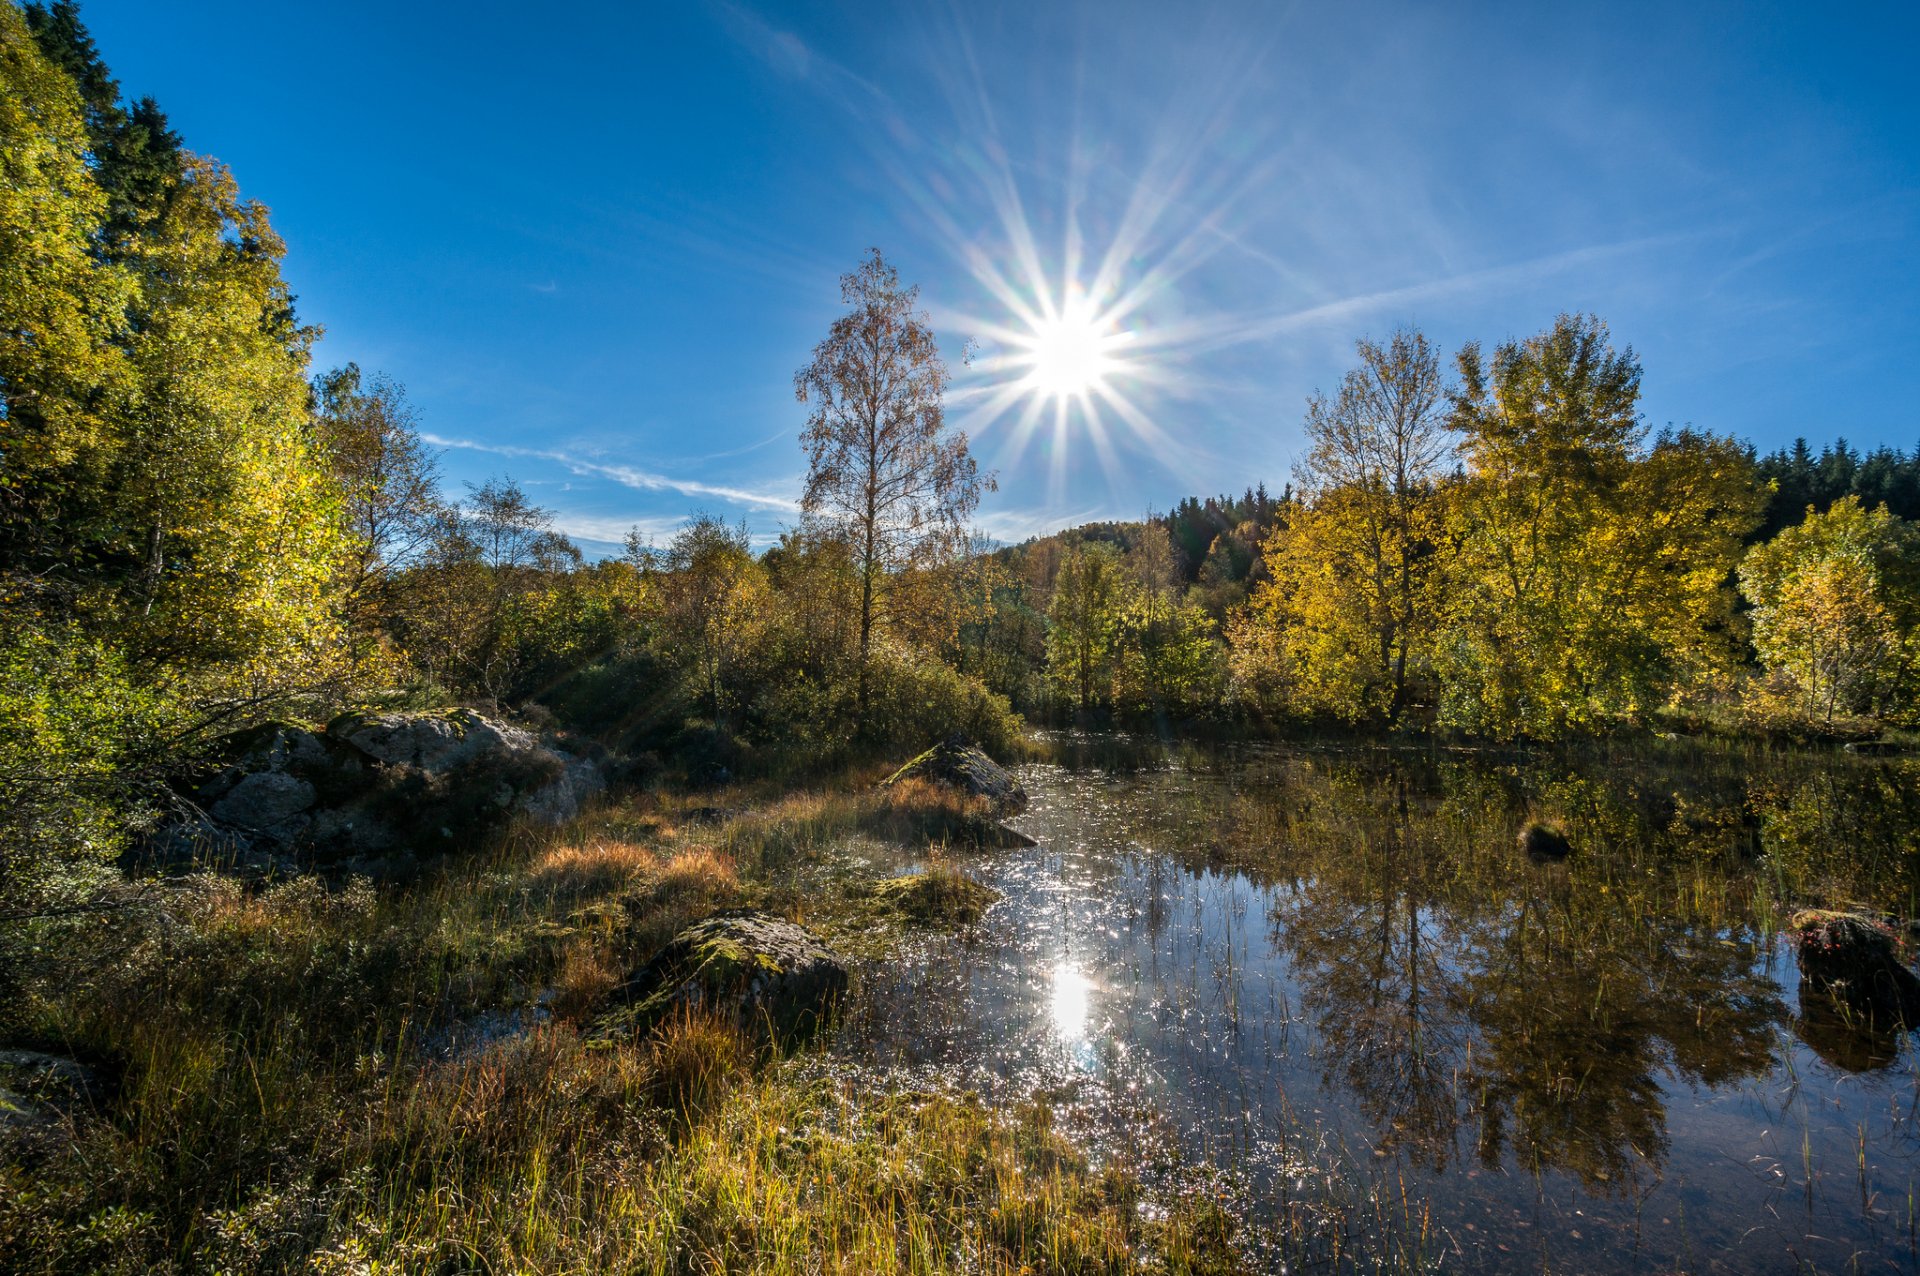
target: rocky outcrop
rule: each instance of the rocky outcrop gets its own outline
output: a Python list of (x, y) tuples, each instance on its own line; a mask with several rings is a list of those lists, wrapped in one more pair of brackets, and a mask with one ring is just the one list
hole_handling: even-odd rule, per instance
[(427, 856), (462, 847), (511, 816), (523, 816), (555, 825), (571, 818), (604, 783), (598, 763), (546, 743), (531, 732), (464, 709), (437, 713), (346, 714), (319, 732), (290, 723), (270, 723), (227, 739), (217, 755), (218, 766), (183, 789), (180, 812), (145, 840), (137, 855), (151, 864), (207, 863), (256, 872), (318, 867), (377, 873), (403, 871)]
[(1892, 927), (1878, 919), (1855, 913), (1824, 910), (1803, 910), (1790, 919), (1789, 932), (1794, 941), (1803, 980), (1802, 1003), (1813, 996), (1824, 996), (1847, 1007), (1860, 1023), (1884, 1029), (1893, 1025), (1920, 1026), (1920, 979), (1903, 962), (1901, 946)]
[(846, 964), (806, 927), (771, 914), (745, 909), (719, 912), (685, 929), (612, 995), (613, 1007), (597, 1019), (592, 1035), (605, 1040), (645, 1033), (674, 1010), (707, 1010), (729, 1017), (752, 1039), (787, 1042), (810, 1034), (824, 1023), (848, 984)]
[(882, 783), (884, 787), (891, 787), (910, 779), (922, 779), (985, 801), (991, 806), (995, 819), (1007, 819), (1026, 809), (1028, 799), (1025, 790), (1015, 777), (962, 735), (955, 734), (913, 759)]

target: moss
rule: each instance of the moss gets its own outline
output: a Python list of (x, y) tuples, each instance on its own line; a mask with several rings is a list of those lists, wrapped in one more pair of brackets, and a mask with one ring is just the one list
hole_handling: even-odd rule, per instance
[(989, 907), (1001, 898), (999, 892), (954, 869), (937, 867), (925, 872), (886, 879), (876, 884), (872, 895), (879, 904), (918, 924), (932, 926), (959, 926), (977, 923)]

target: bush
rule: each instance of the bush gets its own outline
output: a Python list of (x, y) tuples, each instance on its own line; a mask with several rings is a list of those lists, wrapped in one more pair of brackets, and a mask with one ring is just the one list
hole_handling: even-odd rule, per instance
[(953, 669), (936, 658), (898, 650), (877, 651), (871, 682), (867, 734), (872, 745), (888, 752), (918, 751), (956, 731), (965, 734), (991, 753), (1003, 757), (1016, 750), (1023, 735), (1023, 724), (1005, 696), (992, 692), (976, 679)]

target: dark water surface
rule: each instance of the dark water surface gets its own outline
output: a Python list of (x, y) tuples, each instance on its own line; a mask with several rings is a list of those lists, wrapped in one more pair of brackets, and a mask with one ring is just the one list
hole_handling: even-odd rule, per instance
[[(1463, 753), (1249, 749), (1209, 752), (1061, 738), (1055, 760), (1020, 772), (1034, 803), (1015, 823), (1038, 847), (966, 857), (966, 869), (1005, 895), (971, 934), (917, 940), (902, 961), (873, 969), (835, 1052), (909, 1075), (928, 1072), (1007, 1098), (1046, 1096), (1072, 1130), (1112, 1157), (1150, 1163), (1166, 1148), (1245, 1173), (1255, 1216), (1293, 1224), (1295, 1268), (1387, 1265), (1469, 1271), (1920, 1272), (1920, 1064), (1911, 1035), (1861, 1024), (1820, 994), (1802, 1005), (1794, 952), (1778, 931), (1797, 906), (1856, 903), (1913, 917), (1920, 870), (1920, 762), (1714, 749), (1669, 742), (1580, 760)], [(1564, 863), (1534, 863), (1515, 847), (1515, 832), (1530, 817), (1561, 822), (1577, 849)]]

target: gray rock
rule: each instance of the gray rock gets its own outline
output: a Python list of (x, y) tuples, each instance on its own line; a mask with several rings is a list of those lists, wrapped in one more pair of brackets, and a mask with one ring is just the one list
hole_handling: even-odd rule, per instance
[(904, 765), (882, 784), (888, 788), (909, 779), (923, 779), (987, 801), (997, 818), (1004, 819), (1019, 814), (1027, 806), (1028, 796), (1017, 779), (962, 735), (955, 734)]
[(285, 723), (269, 723), (229, 738), (224, 765), (187, 792), (182, 812), (150, 833), (132, 860), (168, 868), (202, 864), (248, 873), (271, 873), (314, 866), (369, 873), (415, 864), (414, 856), (459, 850), (515, 814), (555, 825), (573, 819), (605, 782), (598, 765), (545, 744), (529, 732), (464, 709), (443, 713), (352, 714), (336, 719), (324, 733)]
[(846, 964), (805, 926), (755, 910), (731, 910), (715, 914), (685, 929), (613, 995), (615, 1007), (596, 1022), (595, 1035), (606, 1038), (648, 1031), (671, 1011), (680, 1008), (715, 1010), (734, 1019), (743, 1032), (759, 1040), (787, 1041), (810, 1034), (825, 1022), (849, 982)]
[(492, 722), (469, 708), (441, 714), (354, 714), (338, 719), (328, 727), (328, 736), (346, 743), (373, 759), (391, 765), (408, 766), (436, 776), (479, 759), (534, 753), (542, 748), (537, 738), (525, 730)]
[(56, 1125), (63, 1114), (97, 1105), (103, 1092), (95, 1070), (66, 1057), (31, 1050), (0, 1050), (0, 1127), (21, 1130), (43, 1129)]
[[(281, 770), (262, 770), (244, 776), (216, 802), (208, 808), (208, 815), (217, 822), (252, 832), (273, 832), (311, 810), (318, 798), (314, 784)], [(292, 840), (291, 833), (277, 840)]]

